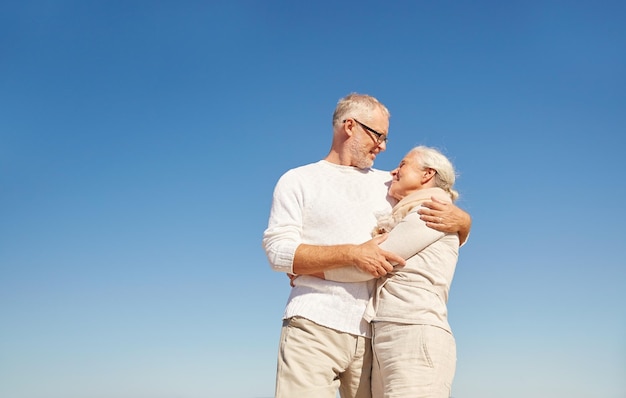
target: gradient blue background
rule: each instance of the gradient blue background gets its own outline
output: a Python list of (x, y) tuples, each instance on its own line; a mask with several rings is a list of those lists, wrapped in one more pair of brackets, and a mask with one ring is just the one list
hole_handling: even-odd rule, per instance
[(474, 221), (470, 242), (463, 247), (449, 302), (450, 320), (458, 343), (458, 367), (453, 389), (454, 398), (624, 398), (626, 394), (626, 262), (625, 257), (626, 3), (619, 1), (394, 1), (386, 2), (198, 1), (3, 1), (0, 10), (0, 396), (10, 398), (251, 398), (272, 396), (281, 315), (290, 289), (286, 276), (271, 271), (261, 246), (274, 184), (286, 169), (325, 157), (331, 143), (331, 115), (337, 100), (352, 91), (375, 95), (392, 113), (388, 150), (377, 158), (376, 167), (391, 170), (411, 147), (422, 144), (439, 147), (453, 160), (459, 172), (460, 206), (470, 212)]

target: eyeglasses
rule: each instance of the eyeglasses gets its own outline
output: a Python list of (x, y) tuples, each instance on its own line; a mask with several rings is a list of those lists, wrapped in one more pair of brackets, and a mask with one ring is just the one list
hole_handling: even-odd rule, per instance
[[(386, 135), (377, 131), (366, 125), (354, 118), (351, 118), (363, 128), (375, 136), (375, 140), (378, 144), (387, 143), (388, 139)], [(348, 120), (346, 119), (342, 121), (345, 123)]]

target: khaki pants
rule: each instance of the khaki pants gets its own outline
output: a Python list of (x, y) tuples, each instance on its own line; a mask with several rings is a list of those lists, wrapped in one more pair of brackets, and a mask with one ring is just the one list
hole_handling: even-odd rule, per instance
[(337, 331), (316, 324), (304, 318), (294, 317), (283, 322), (278, 359), (275, 398), (335, 398), (338, 388), (342, 398), (371, 398), (371, 339)]
[(456, 364), (456, 347), (454, 337), (446, 331), (437, 327), (425, 325), (413, 325), (388, 322), (372, 322), (373, 334), (372, 340), (373, 348), (372, 389), (374, 398), (449, 398), (451, 394), (451, 387), (455, 372)]

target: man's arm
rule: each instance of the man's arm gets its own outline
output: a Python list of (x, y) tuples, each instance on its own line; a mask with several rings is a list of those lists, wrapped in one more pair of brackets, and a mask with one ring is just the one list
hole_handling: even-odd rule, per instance
[(380, 248), (379, 244), (385, 240), (387, 236), (379, 236), (359, 245), (350, 244), (327, 246), (320, 246), (300, 244), (296, 250), (293, 261), (293, 272), (297, 274), (314, 274), (341, 267), (348, 265), (354, 265), (360, 270), (376, 277), (380, 277), (393, 270), (393, 264), (405, 265), (405, 260), (401, 257), (391, 252), (386, 251)]
[(292, 170), (281, 177), (275, 187), (268, 226), (263, 235), (263, 246), (271, 267), (276, 271), (295, 274), (314, 274), (339, 267), (352, 265), (375, 276), (385, 275), (388, 270), (392, 270), (391, 263), (404, 263), (403, 259), (378, 247), (381, 238), (376, 238), (361, 244), (311, 245), (302, 242), (302, 236), (304, 192), (302, 179)]
[(469, 235), (472, 223), (471, 216), (466, 212), (451, 203), (447, 203), (439, 200), (433, 197), (430, 201), (423, 203), (424, 208), (418, 210), (422, 220), (425, 221), (427, 226), (436, 230), (449, 233), (458, 233), (461, 246), (465, 243)]
[[(381, 242), (380, 247), (408, 259), (443, 237), (446, 233), (427, 227), (426, 223), (422, 221), (416, 209), (412, 211), (385, 236), (389, 237), (383, 242)], [(371, 279), (370, 275), (361, 272), (354, 267), (343, 267), (336, 269), (329, 270), (324, 273), (325, 279), (336, 281), (342, 281), (353, 282)]]

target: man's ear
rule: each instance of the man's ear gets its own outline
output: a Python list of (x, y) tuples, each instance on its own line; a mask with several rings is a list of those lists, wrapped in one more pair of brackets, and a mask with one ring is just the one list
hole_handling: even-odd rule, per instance
[(345, 119), (343, 122), (343, 130), (347, 137), (351, 137), (353, 133), (353, 128), (355, 123), (353, 119)]

